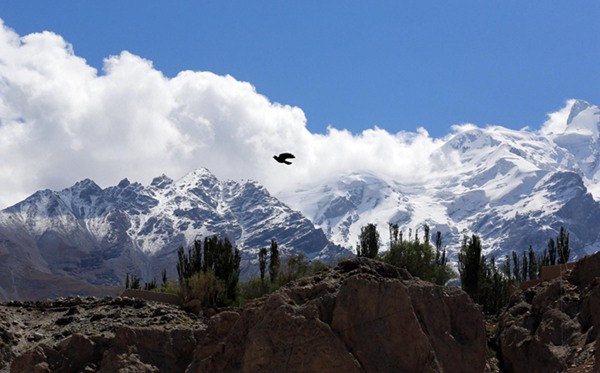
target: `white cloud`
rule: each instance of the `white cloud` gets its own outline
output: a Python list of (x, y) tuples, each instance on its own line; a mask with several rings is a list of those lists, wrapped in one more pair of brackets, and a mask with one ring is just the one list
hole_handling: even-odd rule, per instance
[[(273, 192), (316, 182), (340, 173), (358, 170), (370, 171), (409, 181), (426, 177), (436, 168), (428, 156), (441, 145), (441, 140), (432, 139), (423, 128), (414, 133), (400, 132), (394, 135), (378, 127), (356, 134), (330, 127), (326, 134), (312, 134), (306, 128), (306, 117), (301, 109), (271, 102), (251, 85), (228, 76), (219, 76), (209, 72), (184, 71), (173, 78), (167, 78), (148, 61), (127, 52), (106, 58), (102, 75), (73, 53), (73, 48), (58, 35), (47, 32), (20, 37), (0, 22), (0, 186), (0, 208), (17, 202), (39, 189), (62, 189), (84, 178), (91, 178), (102, 186), (114, 185), (124, 177), (144, 183), (163, 173), (173, 178), (178, 178), (199, 167), (207, 167), (220, 178), (259, 180)], [(273, 162), (272, 155), (288, 150), (298, 156), (292, 167)]]
[(575, 99), (568, 100), (563, 108), (556, 112), (550, 113), (548, 114), (548, 118), (541, 127), (540, 132), (543, 135), (553, 135), (560, 134), (564, 132), (567, 126), (568, 118), (571, 112), (572, 108), (576, 101)]

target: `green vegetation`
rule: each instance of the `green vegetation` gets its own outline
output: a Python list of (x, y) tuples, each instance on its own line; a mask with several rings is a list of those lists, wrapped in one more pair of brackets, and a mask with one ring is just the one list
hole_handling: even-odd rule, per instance
[(541, 276), (542, 266), (555, 265), (558, 258), (558, 264), (567, 263), (570, 255), (569, 234), (562, 226), (555, 244), (553, 239), (549, 240), (547, 249), (540, 255), (536, 255), (531, 244), (527, 251), (523, 251), (521, 256), (515, 251), (505, 257), (503, 268), (499, 269), (493, 256), (488, 260), (482, 255), (481, 242), (478, 236), (474, 235), (470, 238), (464, 238), (458, 258), (462, 289), (477, 303), (483, 306), (484, 312), (494, 314), (500, 311), (508, 302), (512, 288), (519, 286), (522, 282), (539, 279)]
[[(179, 290), (174, 283), (168, 281), (166, 268), (161, 273), (162, 286), (158, 287), (156, 279), (144, 284), (143, 289), (180, 294), (184, 300), (199, 299), (207, 307), (233, 306), (242, 304), (246, 300), (257, 298), (274, 291), (289, 282), (313, 275), (330, 267), (317, 260), (310, 261), (303, 254), (289, 255), (281, 261), (277, 241), (271, 240), (269, 249), (261, 248), (258, 253), (259, 276), (239, 284), (240, 264), (240, 252), (227, 238), (221, 239), (215, 235), (195, 242), (186, 252), (182, 246), (177, 250), (178, 260), (176, 267), (179, 281)], [(479, 236), (464, 237), (458, 257), (458, 266), (461, 285), (465, 292), (489, 314), (498, 313), (507, 303), (512, 289), (525, 281), (539, 279), (543, 266), (567, 263), (570, 255), (569, 234), (562, 226), (558, 238), (550, 240), (541, 255), (537, 255), (531, 245), (520, 255), (515, 251), (505, 256), (503, 266), (499, 268), (493, 255), (488, 260), (482, 253), (482, 244)], [(419, 237), (417, 228), (413, 238), (412, 229), (408, 233), (408, 239), (405, 239), (397, 224), (389, 224), (390, 249), (379, 256), (379, 235), (375, 223), (362, 227), (357, 246), (357, 255), (376, 259), (405, 269), (414, 276), (441, 285), (445, 284), (457, 275), (447, 263), (446, 249), (442, 244), (441, 232), (436, 232), (435, 246), (431, 246), (430, 227), (423, 225), (423, 236)], [(140, 289), (140, 278), (126, 273), (125, 288)], [(266, 280), (267, 254), (271, 254), (268, 259), (269, 279)]]
[[(293, 254), (284, 259), (283, 265), (279, 266), (279, 272), (267, 282), (264, 277), (254, 278), (240, 284), (240, 292), (242, 301), (258, 298), (264, 295), (271, 293), (287, 283), (306, 277), (311, 276), (330, 267), (318, 260), (310, 261), (302, 254)], [(260, 263), (260, 252), (259, 250), (259, 265)], [(274, 259), (278, 259), (277, 255)]]
[(177, 270), (181, 292), (184, 299), (199, 299), (207, 306), (228, 306), (237, 302), (240, 258), (239, 250), (227, 238), (221, 239), (215, 236), (205, 238), (203, 243), (199, 240), (194, 241), (193, 248), (189, 248), (187, 255), (182, 246), (178, 250), (178, 257)]
[(379, 248), (379, 234), (377, 231), (375, 224), (369, 224), (361, 228), (361, 232), (359, 237), (359, 241), (356, 248), (357, 256), (362, 257), (374, 258), (377, 256)]
[(452, 278), (456, 276), (453, 270), (447, 265), (446, 256), (446, 250), (442, 246), (441, 233), (437, 231), (435, 253), (430, 241), (430, 229), (426, 224), (424, 227), (423, 241), (421, 241), (416, 230), (414, 240), (412, 237), (412, 231), (409, 232), (408, 240), (403, 239), (403, 235), (399, 230), (397, 224), (390, 224), (390, 249), (377, 258), (385, 262), (407, 270), (412, 275), (431, 282), (442, 285)]

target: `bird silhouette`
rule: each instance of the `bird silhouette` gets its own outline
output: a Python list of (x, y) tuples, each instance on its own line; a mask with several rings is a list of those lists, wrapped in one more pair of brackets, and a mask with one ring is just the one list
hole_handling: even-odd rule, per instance
[(292, 159), (296, 157), (293, 154), (289, 153), (281, 153), (281, 154), (273, 156), (273, 157), (276, 161), (280, 163), (284, 163), (288, 165), (289, 165), (293, 164), (286, 159)]

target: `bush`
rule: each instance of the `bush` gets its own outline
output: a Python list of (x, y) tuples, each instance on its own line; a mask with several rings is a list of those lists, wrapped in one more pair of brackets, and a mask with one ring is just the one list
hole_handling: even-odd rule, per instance
[(269, 281), (262, 280), (259, 278), (254, 278), (244, 282), (240, 283), (240, 295), (242, 300), (247, 300), (259, 298), (276, 290), (280, 287), (279, 283), (272, 283)]
[(223, 281), (219, 280), (211, 271), (207, 272), (199, 272), (193, 275), (189, 280), (187, 286), (182, 287), (182, 298), (186, 301), (193, 299), (199, 299), (204, 306), (225, 306), (230, 304), (226, 296), (226, 286)]

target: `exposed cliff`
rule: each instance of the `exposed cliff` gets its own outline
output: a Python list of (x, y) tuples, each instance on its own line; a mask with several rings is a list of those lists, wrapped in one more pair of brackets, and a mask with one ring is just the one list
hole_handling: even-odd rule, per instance
[[(126, 367), (132, 372), (173, 371), (200, 372), (272, 372), (276, 371), (299, 372), (317, 371), (322, 372), (484, 372), (487, 354), (486, 339), (482, 315), (476, 306), (461, 289), (436, 286), (411, 277), (407, 272), (385, 264), (365, 259), (353, 259), (310, 278), (302, 279), (270, 295), (251, 302), (240, 309), (224, 311), (209, 318), (199, 319), (171, 306), (124, 299), (81, 300), (70, 306), (63, 304), (74, 300), (43, 303), (19, 303), (1, 307), (6, 321), (2, 326), (11, 336), (4, 342), (21, 350), (8, 350), (6, 361), (13, 361), (11, 372), (51, 371), (56, 372), (86, 371), (93, 372), (107, 372)], [(15, 334), (16, 324), (9, 322), (11, 315), (20, 313), (24, 319), (27, 312), (37, 312), (39, 323), (34, 325), (18, 321), (19, 333)], [(33, 329), (44, 335), (36, 337)], [(13, 360), (11, 352), (20, 355)]]

